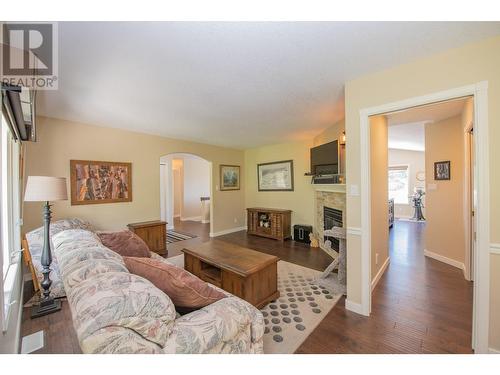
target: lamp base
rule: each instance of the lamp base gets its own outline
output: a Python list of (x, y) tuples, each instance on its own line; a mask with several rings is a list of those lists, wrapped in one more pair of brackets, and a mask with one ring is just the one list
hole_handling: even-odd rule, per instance
[(31, 319), (37, 318), (46, 315), (56, 312), (60, 310), (61, 310), (61, 302), (62, 301), (51, 298), (51, 299), (43, 301), (41, 301), (40, 305), (36, 305), (32, 307), (31, 314)]

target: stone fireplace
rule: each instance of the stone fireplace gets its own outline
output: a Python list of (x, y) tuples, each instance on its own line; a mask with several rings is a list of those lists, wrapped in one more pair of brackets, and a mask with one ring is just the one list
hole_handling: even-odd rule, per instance
[[(332, 229), (334, 226), (339, 227), (343, 227), (343, 212), (338, 209), (325, 206), (323, 208), (323, 218), (324, 216), (323, 225), (323, 230)], [(332, 247), (335, 251), (339, 252), (339, 241), (337, 238), (326, 236), (323, 237), (324, 241), (329, 240), (332, 242)]]
[(323, 240), (330, 239), (332, 242), (332, 247), (336, 250), (338, 250), (338, 240), (334, 240), (330, 238), (325, 238), (324, 233), (324, 229), (330, 229), (334, 224), (340, 226), (344, 227), (346, 222), (345, 212), (346, 202), (345, 185), (337, 185), (325, 186), (315, 186), (315, 233), (318, 239)]

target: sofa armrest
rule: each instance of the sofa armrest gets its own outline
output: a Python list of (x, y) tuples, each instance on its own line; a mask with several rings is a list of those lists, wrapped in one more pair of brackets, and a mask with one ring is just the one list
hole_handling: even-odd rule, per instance
[(259, 310), (242, 299), (235, 297), (227, 297), (201, 309), (175, 320), (173, 329), (163, 349), (164, 353), (211, 353), (215, 352), (230, 353), (261, 353), (263, 340), (264, 328), (263, 316)]

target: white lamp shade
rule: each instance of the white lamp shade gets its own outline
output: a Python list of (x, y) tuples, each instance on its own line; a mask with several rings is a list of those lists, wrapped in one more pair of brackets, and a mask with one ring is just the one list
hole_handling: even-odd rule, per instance
[(68, 199), (67, 194), (66, 178), (59, 177), (39, 176), (28, 176), (27, 184), (25, 192), (24, 201), (47, 201), (66, 200)]

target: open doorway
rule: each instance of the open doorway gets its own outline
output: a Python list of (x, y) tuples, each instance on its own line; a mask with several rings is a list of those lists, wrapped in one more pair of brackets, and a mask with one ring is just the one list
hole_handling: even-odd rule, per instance
[(160, 158), (160, 203), (161, 219), (167, 221), (167, 248), (174, 248), (177, 243), (183, 244), (192, 239), (203, 239), (208, 238), (212, 223), (212, 210), (211, 189), (212, 163), (198, 156), (187, 153), (171, 153)]
[(372, 315), (386, 314), (388, 307), (398, 325), (404, 326), (408, 320), (420, 332), (408, 339), (408, 345), (420, 346), (420, 351), (465, 353), (472, 352), (473, 344), (473, 271), (475, 222), (473, 216), (475, 201), (473, 192), (475, 178), (473, 129), (474, 125), (473, 96), (413, 107), (369, 117), (370, 127), (371, 232), (371, 265)]

